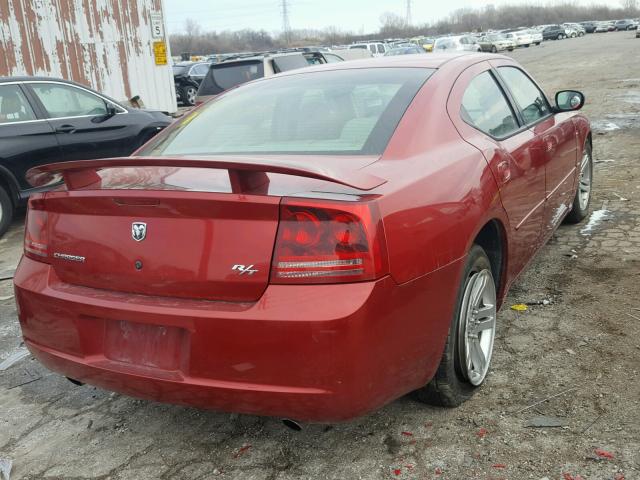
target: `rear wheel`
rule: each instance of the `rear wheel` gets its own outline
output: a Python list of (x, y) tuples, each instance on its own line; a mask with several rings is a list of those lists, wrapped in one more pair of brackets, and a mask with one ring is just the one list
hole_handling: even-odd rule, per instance
[(567, 223), (578, 223), (587, 216), (589, 209), (591, 197), (593, 173), (592, 148), (590, 142), (587, 142), (584, 149), (580, 169), (578, 187), (573, 201), (572, 208), (570, 212), (565, 219)]
[(492, 355), (495, 333), (497, 307), (496, 288), (490, 262), (484, 250), (479, 245), (474, 245), (468, 255), (458, 295), (455, 313), (451, 323), (443, 357), (435, 375), (428, 385), (417, 391), (417, 397), (425, 403), (455, 408), (471, 397), (476, 390), (484, 381), (488, 372)]
[(491, 52), (494, 53), (498, 53), (498, 50), (496, 46), (494, 44), (491, 49)]
[(0, 185), (0, 238), (6, 232), (11, 224), (13, 217), (14, 210), (12, 202), (7, 191)]

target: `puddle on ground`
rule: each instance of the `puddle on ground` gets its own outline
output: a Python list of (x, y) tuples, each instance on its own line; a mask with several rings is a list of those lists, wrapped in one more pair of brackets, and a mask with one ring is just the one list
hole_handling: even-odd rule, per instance
[[(631, 129), (640, 128), (640, 113), (622, 113), (620, 114), (614, 114), (606, 115), (605, 118), (599, 119), (593, 119), (591, 122), (592, 128), (596, 133), (601, 132), (609, 132), (624, 129)], [(638, 102), (640, 105), (640, 98)]]

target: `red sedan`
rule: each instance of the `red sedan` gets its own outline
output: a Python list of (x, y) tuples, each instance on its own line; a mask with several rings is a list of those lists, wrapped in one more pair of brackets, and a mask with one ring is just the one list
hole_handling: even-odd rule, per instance
[(398, 56), (333, 64), (285, 73), (232, 89), (186, 116), (130, 157), (53, 164), (32, 169), (27, 176), (34, 187), (64, 181), (65, 187), (30, 197), (23, 257), (14, 279), (23, 337), (32, 354), (50, 369), (75, 380), (141, 398), (221, 410), (315, 421), (340, 421), (363, 415), (413, 390), (430, 403), (454, 407), (469, 398), (485, 380), (492, 356), (497, 312), (513, 282), (562, 221), (578, 222), (588, 213), (592, 176), (590, 122), (578, 113), (585, 96), (575, 91), (559, 91), (553, 104), (521, 66), (505, 56), (479, 54)]

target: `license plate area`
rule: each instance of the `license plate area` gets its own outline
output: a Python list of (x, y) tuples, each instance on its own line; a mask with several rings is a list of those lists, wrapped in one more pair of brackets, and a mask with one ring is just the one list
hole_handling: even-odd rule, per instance
[(125, 364), (170, 371), (180, 370), (182, 346), (185, 345), (186, 332), (183, 328), (145, 324), (126, 321), (107, 321), (105, 326), (104, 355), (109, 360)]

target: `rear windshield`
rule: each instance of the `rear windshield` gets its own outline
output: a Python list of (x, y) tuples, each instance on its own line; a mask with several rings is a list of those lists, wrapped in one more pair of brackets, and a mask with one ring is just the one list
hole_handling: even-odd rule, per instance
[(270, 78), (232, 91), (209, 103), (186, 118), (165, 137), (152, 141), (141, 154), (165, 156), (236, 154), (326, 154), (363, 155), (382, 154), (398, 123), (417, 92), (435, 70), (422, 68), (378, 68), (329, 71)]
[(264, 67), (262, 59), (250, 61), (215, 64), (211, 66), (198, 91), (198, 95), (216, 95), (221, 93), (226, 90), (246, 82), (264, 77)]
[(294, 55), (288, 55), (280, 57), (273, 57), (274, 71), (277, 73), (296, 69), (306, 67), (309, 65), (306, 58), (301, 54)]

